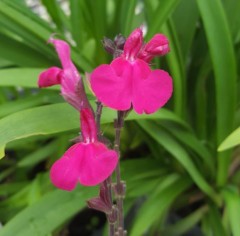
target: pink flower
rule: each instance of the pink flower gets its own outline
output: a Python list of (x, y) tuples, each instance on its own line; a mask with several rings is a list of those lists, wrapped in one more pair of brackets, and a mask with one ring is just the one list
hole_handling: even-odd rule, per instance
[(91, 186), (96, 185), (102, 182), (110, 176), (114, 170), (117, 164), (118, 160), (118, 156), (116, 152), (108, 149), (105, 145), (97, 140), (97, 129), (92, 110), (88, 108), (80, 109), (80, 116), (82, 131), (82, 135), (83, 141), (74, 145), (68, 149), (60, 159), (55, 162), (51, 168), (50, 173), (50, 177), (53, 184), (57, 187), (61, 189), (70, 191), (73, 190), (78, 182), (86, 186)]
[(105, 64), (98, 67), (92, 72), (90, 80), (91, 86), (94, 93), (103, 104), (117, 110), (127, 110), (132, 107), (139, 114), (145, 113), (149, 114), (154, 112), (163, 106), (170, 98), (172, 94), (172, 80), (168, 73), (159, 69), (151, 71), (151, 70), (148, 64), (154, 57), (166, 54), (169, 50), (167, 38), (165, 36), (158, 34), (153, 37), (147, 44), (143, 45), (143, 41), (142, 30), (138, 28), (132, 32), (126, 41), (122, 55), (112, 61), (110, 65)]
[(55, 67), (52, 67), (40, 74), (38, 82), (39, 87), (48, 87), (57, 84), (61, 84), (61, 93), (64, 98), (68, 102), (80, 112), (80, 116), (82, 139), (80, 143), (75, 144), (68, 149), (61, 158), (54, 163), (50, 171), (50, 177), (53, 184), (57, 187), (64, 190), (70, 191), (74, 189), (78, 182), (86, 186), (91, 186), (96, 185), (102, 182), (111, 175), (117, 164), (118, 160), (118, 156), (116, 152), (109, 149), (102, 143), (97, 140), (97, 129), (92, 108), (91, 107), (86, 96), (81, 78), (70, 57), (70, 50), (68, 44), (61, 40), (50, 39), (50, 42), (54, 44), (55, 47), (62, 64), (63, 69)]
[(65, 41), (61, 40), (54, 39), (50, 38), (49, 42), (54, 44), (56, 50), (61, 61), (62, 67), (63, 69), (56, 67), (52, 67), (42, 72), (39, 76), (38, 84), (40, 88), (60, 84), (61, 86), (61, 94), (65, 100), (78, 110), (80, 110), (83, 102), (88, 103), (87, 99), (85, 95), (81, 90), (85, 91), (84, 90), (81, 78), (76, 68), (71, 60), (70, 54), (70, 50), (69, 46)]

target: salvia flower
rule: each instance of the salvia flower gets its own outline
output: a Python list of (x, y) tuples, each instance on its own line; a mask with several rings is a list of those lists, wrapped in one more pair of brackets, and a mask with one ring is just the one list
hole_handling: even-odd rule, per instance
[(165, 55), (169, 50), (168, 39), (163, 35), (157, 34), (146, 44), (143, 43), (143, 34), (141, 29), (137, 28), (130, 34), (125, 43), (121, 56), (113, 60), (110, 65), (104, 64), (99, 66), (92, 72), (90, 80), (91, 86), (93, 91), (97, 97), (104, 105), (117, 110), (128, 110), (132, 108), (139, 114), (145, 113), (149, 114), (155, 112), (164, 105), (170, 98), (172, 94), (172, 80), (168, 73), (159, 69), (151, 70), (148, 64), (154, 57)]
[(65, 100), (78, 110), (80, 114), (82, 141), (73, 145), (64, 153), (62, 157), (53, 164), (50, 171), (50, 177), (53, 184), (60, 189), (71, 191), (75, 188), (78, 182), (86, 186), (91, 186), (96, 185), (104, 181), (107, 177), (111, 175), (116, 166), (118, 161), (118, 157), (116, 152), (107, 148), (105, 145), (97, 140), (97, 129), (92, 108), (91, 107), (86, 96), (81, 78), (76, 68), (72, 62), (70, 56), (70, 49), (68, 44), (62, 40), (50, 39), (49, 41), (53, 43), (57, 52), (62, 64), (62, 68), (52, 67), (40, 74), (38, 82), (39, 87), (48, 87), (57, 84), (61, 84), (61, 93)]

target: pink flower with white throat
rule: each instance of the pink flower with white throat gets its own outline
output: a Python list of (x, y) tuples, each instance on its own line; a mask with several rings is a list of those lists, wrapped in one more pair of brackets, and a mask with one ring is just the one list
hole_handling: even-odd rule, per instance
[(97, 97), (104, 105), (117, 110), (128, 110), (132, 107), (138, 114), (146, 113), (148, 114), (156, 112), (160, 108), (165, 105), (170, 98), (173, 90), (172, 80), (168, 73), (162, 70), (151, 70), (148, 64), (154, 57), (163, 55), (169, 52), (168, 40), (164, 35), (156, 34), (149, 42), (144, 45), (143, 40), (142, 30), (139, 28), (133, 31), (126, 41), (122, 55), (112, 61), (110, 65), (105, 64), (98, 67), (92, 72), (90, 80), (91, 86), (93, 91)]
[(118, 160), (118, 156), (116, 152), (107, 148), (105, 145), (97, 140), (97, 129), (94, 114), (85, 93), (83, 84), (80, 76), (70, 57), (70, 49), (68, 44), (62, 40), (50, 39), (49, 41), (53, 43), (57, 52), (62, 64), (62, 68), (52, 67), (46, 70), (39, 75), (38, 83), (39, 87), (46, 87), (58, 84), (61, 84), (61, 93), (66, 101), (79, 111), (81, 125), (82, 141), (73, 145), (64, 153), (62, 157), (53, 164), (50, 171), (50, 177), (53, 184), (57, 187), (64, 190), (70, 191), (74, 189), (78, 183), (87, 186), (91, 186), (96, 185), (102, 182), (110, 176), (116, 167)]

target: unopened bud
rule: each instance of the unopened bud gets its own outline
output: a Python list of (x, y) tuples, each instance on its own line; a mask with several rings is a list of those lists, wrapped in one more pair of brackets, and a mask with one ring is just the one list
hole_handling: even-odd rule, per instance
[(112, 209), (106, 204), (105, 203), (103, 200), (98, 197), (94, 197), (96, 198), (93, 198), (87, 201), (87, 203), (88, 207), (99, 211), (103, 212), (107, 214), (110, 214)]
[(103, 46), (106, 51), (111, 54), (114, 54), (115, 49), (115, 45), (113, 41), (111, 39), (104, 37), (102, 41)]
[(114, 43), (117, 49), (123, 50), (125, 42), (126, 42), (126, 38), (120, 34), (118, 34), (114, 39)]
[(168, 40), (166, 36), (162, 34), (156, 34), (149, 42), (144, 45), (139, 54), (138, 57), (143, 60), (147, 62), (150, 62), (153, 58), (158, 56), (162, 56), (166, 54), (170, 51), (169, 44)]

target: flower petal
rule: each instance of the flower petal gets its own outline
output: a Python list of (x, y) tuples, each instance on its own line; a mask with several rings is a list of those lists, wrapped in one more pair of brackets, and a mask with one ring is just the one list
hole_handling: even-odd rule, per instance
[(65, 190), (70, 191), (74, 189), (78, 181), (80, 167), (81, 163), (81, 158), (77, 157), (77, 153), (82, 152), (83, 152), (82, 148), (82, 144), (78, 143), (69, 148), (60, 159), (55, 162), (51, 168), (50, 173), (50, 178), (53, 184), (58, 188)]
[(124, 46), (124, 51), (123, 55), (126, 59), (130, 60), (134, 60), (137, 56), (142, 46), (143, 42), (143, 33), (141, 29), (139, 28), (138, 28), (134, 30), (127, 39)]
[(97, 128), (93, 111), (91, 108), (85, 108), (80, 110), (80, 114), (81, 128), (82, 135), (84, 142), (95, 142), (97, 138)]
[(116, 152), (112, 150), (110, 150), (103, 144), (99, 142), (94, 142), (96, 143), (91, 143), (86, 145), (85, 157), (82, 157), (81, 168), (79, 175), (79, 181), (82, 185), (89, 186), (93, 186), (98, 184), (102, 182), (110, 176), (114, 170), (116, 166), (118, 161), (118, 157)]
[(60, 59), (63, 69), (65, 70), (72, 66), (71, 56), (70, 53), (70, 49), (69, 45), (65, 41), (57, 39), (51, 38), (50, 38), (48, 42), (51, 43), (53, 43), (56, 50)]
[(172, 82), (172, 80), (168, 73), (162, 70), (155, 70), (151, 72), (147, 78), (143, 80), (139, 79), (135, 80), (134, 84), (133, 105), (134, 110), (139, 114), (141, 114), (144, 112), (148, 114), (153, 113), (163, 106), (170, 98), (172, 94), (173, 87)]
[(53, 43), (57, 52), (63, 68), (64, 74), (61, 83), (61, 92), (63, 96), (66, 96), (72, 94), (72, 98), (76, 92), (79, 83), (82, 83), (81, 78), (76, 68), (72, 62), (71, 60), (70, 49), (69, 45), (64, 41), (55, 39), (50, 39), (49, 42)]
[(91, 186), (96, 185), (104, 181), (107, 177), (111, 175), (116, 166), (118, 161), (118, 157), (116, 152), (108, 149), (104, 144), (98, 142), (86, 144), (87, 143), (78, 143), (69, 148), (60, 159), (55, 162), (51, 168), (50, 173), (50, 177), (53, 184), (57, 187), (61, 189), (69, 191), (73, 190), (76, 186), (77, 182), (79, 182), (83, 185), (87, 186)]
[(54, 85), (60, 84), (61, 83), (62, 73), (62, 69), (61, 69), (57, 67), (52, 67), (42, 72), (39, 76), (38, 85), (40, 88), (44, 87), (48, 87)]
[(129, 62), (121, 58), (117, 58), (109, 65), (102, 65), (98, 67), (92, 72), (91, 77), (91, 86), (93, 91), (99, 100), (105, 105), (111, 108), (119, 110), (126, 110), (130, 109), (131, 105), (132, 84), (131, 73), (132, 68)]
[(84, 86), (82, 82), (81, 78), (76, 68), (72, 62), (71, 60), (70, 49), (69, 45), (64, 41), (51, 38), (49, 42), (53, 43), (60, 59), (63, 69), (63, 71), (61, 81), (61, 93), (65, 100), (74, 107), (78, 110), (80, 110), (87, 107), (90, 107), (90, 105), (87, 98), (84, 90)]

